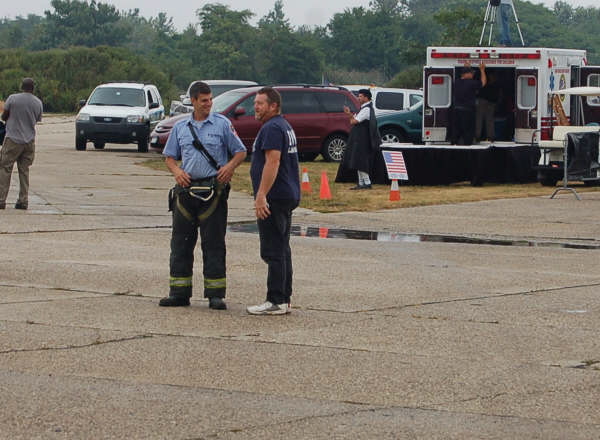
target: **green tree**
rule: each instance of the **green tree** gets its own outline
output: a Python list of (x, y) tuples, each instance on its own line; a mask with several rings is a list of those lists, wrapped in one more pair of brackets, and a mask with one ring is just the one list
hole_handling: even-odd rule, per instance
[(77, 46), (78, 45), (92, 47), (102, 45), (116, 46), (122, 44), (127, 38), (129, 30), (127, 26), (123, 26), (119, 12), (115, 7), (106, 3), (97, 3), (93, 0), (89, 3), (84, 0), (51, 0), (52, 10), (46, 10), (43, 28), (41, 46), (45, 48)]
[(217, 4), (207, 4), (197, 11), (202, 32), (199, 46), (196, 51), (196, 57), (202, 64), (202, 71), (206, 79), (213, 78), (246, 79), (254, 77), (252, 58), (253, 43), (256, 35), (248, 21), (254, 15), (250, 10), (234, 11), (225, 5)]
[(255, 70), (261, 82), (281, 83), (318, 82), (320, 78), (323, 56), (311, 43), (310, 38), (303, 37), (306, 33), (294, 32), (283, 11), (283, 4), (282, 0), (276, 0), (273, 9), (258, 22), (258, 35), (256, 43)]

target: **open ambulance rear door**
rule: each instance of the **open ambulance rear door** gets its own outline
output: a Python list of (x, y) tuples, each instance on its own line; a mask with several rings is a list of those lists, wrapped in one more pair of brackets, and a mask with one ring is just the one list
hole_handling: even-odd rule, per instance
[(540, 127), (538, 105), (538, 68), (517, 68), (515, 74), (515, 138), (515, 142), (524, 143), (537, 142), (539, 139), (539, 131)]
[[(600, 98), (591, 96), (582, 99), (583, 120), (584, 123), (600, 123)], [(600, 87), (600, 66), (588, 66), (580, 68), (580, 86), (587, 86)]]
[(451, 124), (451, 111), (453, 88), (454, 68), (435, 68), (427, 67), (424, 71), (424, 96), (423, 119), (423, 140), (426, 142), (445, 142), (449, 137), (449, 132)]

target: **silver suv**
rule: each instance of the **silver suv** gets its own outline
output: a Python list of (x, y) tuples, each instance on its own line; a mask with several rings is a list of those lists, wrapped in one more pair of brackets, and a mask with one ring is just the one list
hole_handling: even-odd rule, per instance
[(88, 100), (79, 102), (82, 107), (76, 118), (76, 132), (75, 145), (77, 150), (86, 150), (86, 142), (91, 141), (96, 149), (103, 149), (106, 143), (117, 143), (122, 144), (137, 143), (139, 152), (148, 152), (149, 135), (159, 121), (164, 118), (164, 108), (160, 94), (156, 86), (150, 84), (134, 83), (108, 83), (97, 86), (91, 94)]

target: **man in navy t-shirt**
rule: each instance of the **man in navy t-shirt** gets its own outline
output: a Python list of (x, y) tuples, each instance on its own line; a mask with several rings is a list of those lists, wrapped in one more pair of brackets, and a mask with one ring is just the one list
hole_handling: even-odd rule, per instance
[(485, 64), (481, 63), (479, 67), (480, 73), (480, 79), (474, 79), (474, 71), (469, 64), (463, 68), (460, 78), (455, 82), (453, 120), (451, 138), (451, 144), (472, 145), (475, 134), (475, 127), (476, 121), (475, 117), (477, 92), (487, 83), (487, 79), (485, 69)]
[(292, 294), (292, 268), (291, 249), (289, 244), (292, 212), (299, 204), (300, 190), (299, 169), (296, 136), (291, 126), (281, 115), (281, 95), (271, 87), (265, 87), (257, 92), (254, 105), (256, 118), (263, 123), (254, 143), (250, 173), (255, 197), (255, 208), (260, 239), (260, 256), (268, 265), (267, 290), (266, 301), (259, 305), (247, 307), (248, 313), (256, 315), (278, 315), (290, 313), (290, 298)]

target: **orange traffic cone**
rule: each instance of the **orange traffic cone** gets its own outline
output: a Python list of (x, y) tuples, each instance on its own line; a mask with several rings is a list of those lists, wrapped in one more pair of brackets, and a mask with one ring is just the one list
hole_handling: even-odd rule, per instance
[(328, 236), (328, 234), (329, 228), (323, 227), (319, 227), (319, 237), (322, 238), (327, 238)]
[(303, 168), (302, 173), (301, 187), (301, 191), (307, 193), (312, 193), (312, 190), (311, 185), (309, 179), (307, 168)]
[(401, 200), (401, 197), (399, 189), (398, 180), (394, 179), (393, 178), (391, 185), (390, 193), (389, 198), (390, 201), (397, 201)]
[(331, 200), (332, 198), (330, 189), (326, 172), (324, 170), (321, 175), (320, 194), (320, 199), (323, 200)]

